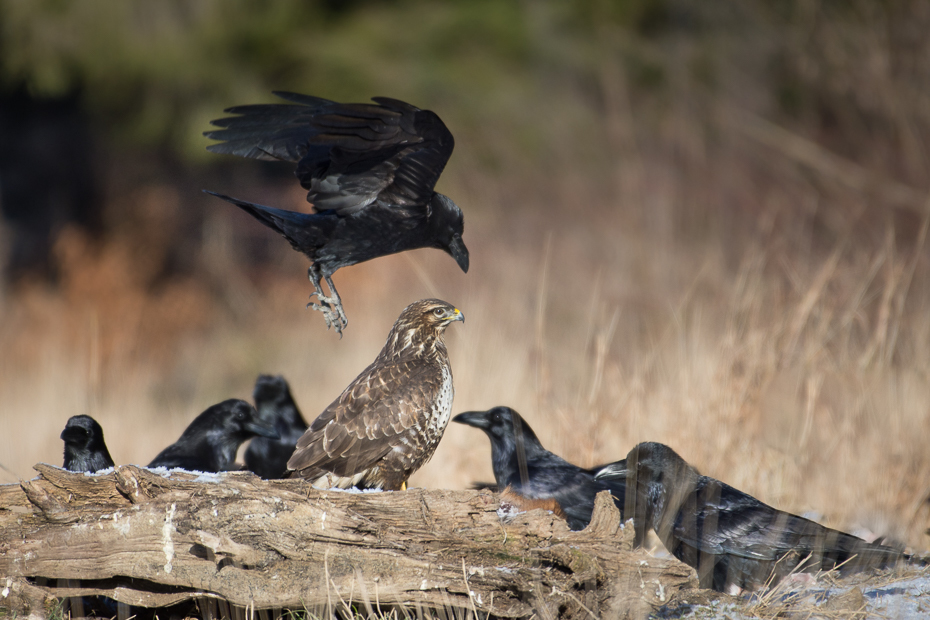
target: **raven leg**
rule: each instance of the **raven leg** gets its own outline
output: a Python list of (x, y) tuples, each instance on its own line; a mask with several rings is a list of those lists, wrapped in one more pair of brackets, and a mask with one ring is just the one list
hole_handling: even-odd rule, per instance
[[(323, 312), (328, 329), (332, 326), (341, 337), (342, 331), (347, 325), (347, 319), (338, 293), (329, 275), (324, 275), (315, 263), (308, 270), (308, 276), (315, 289), (310, 298), (316, 296), (320, 303), (309, 302), (306, 307)], [(330, 292), (329, 297), (324, 293), (320, 281), (324, 277)]]

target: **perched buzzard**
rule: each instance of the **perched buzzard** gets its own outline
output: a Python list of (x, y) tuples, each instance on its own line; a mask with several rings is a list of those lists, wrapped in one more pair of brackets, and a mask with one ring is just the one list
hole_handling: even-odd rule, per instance
[(114, 463), (108, 451), (101, 426), (91, 417), (84, 414), (70, 417), (60, 437), (64, 442), (64, 458), (63, 465), (68, 471), (93, 473), (97, 471), (113, 467)]
[(751, 496), (715, 479), (701, 475), (667, 445), (649, 442), (636, 445), (624, 460), (607, 466), (596, 474), (598, 479), (625, 479), (628, 488), (626, 516), (634, 521), (634, 545), (642, 546), (648, 529), (653, 529), (668, 550), (680, 560), (695, 568), (702, 587), (731, 592), (741, 589), (756, 589), (768, 583), (775, 584), (793, 571), (813, 572), (838, 568), (843, 572), (892, 566), (907, 556), (892, 548), (869, 543), (859, 538), (769, 506)]
[(244, 459), (246, 468), (265, 479), (279, 479), (287, 472), (287, 461), (294, 450), (299, 439), (308, 427), (290, 392), (289, 385), (283, 376), (259, 375), (254, 386), (253, 398), (259, 418), (274, 427), (279, 435), (279, 439), (260, 437), (253, 438), (245, 452)]
[(597, 493), (604, 490), (610, 491), (618, 508), (623, 511), (625, 499), (625, 480), (595, 480), (594, 475), (601, 468), (585, 469), (572, 464), (544, 448), (530, 427), (517, 412), (507, 406), (499, 406), (489, 410), (466, 412), (456, 416), (452, 421), (480, 428), (489, 436), (492, 448), (492, 465), (498, 487), (530, 500), (556, 500), (572, 530), (583, 529), (590, 522)]
[(402, 490), (408, 477), (431, 458), (449, 421), (453, 398), (453, 380), (443, 333), (451, 322), (465, 320), (462, 312), (446, 302), (435, 299), (426, 299), (414, 303), (403, 310), (390, 332), (383, 348), (374, 361), (323, 411), (297, 443), (297, 448), (287, 464), (293, 475), (305, 478), (320, 488), (347, 488), (352, 487), (388, 490)]
[[(211, 121), (222, 129), (205, 132), (205, 136), (223, 142), (208, 146), (208, 151), (266, 160), (279, 160), (297, 163), (296, 175), (307, 192), (315, 213), (307, 214), (268, 207), (209, 192), (236, 205), (288, 239), (294, 249), (305, 254), (312, 262), (308, 274), (319, 302), (308, 305), (323, 312), (327, 325), (340, 333), (348, 322), (331, 276), (339, 268), (402, 251), (430, 247), (446, 251), (466, 273), (469, 266), (469, 253), (462, 239), (464, 215), (451, 199), (432, 190), (453, 150), (454, 138), (436, 114), (394, 99), (376, 96), (374, 104), (343, 104), (316, 97), (286, 92), (274, 93), (293, 104), (246, 105), (224, 110), (237, 116)], [(331, 294), (325, 295), (319, 280), (325, 280)]]
[(166, 447), (147, 467), (181, 468), (192, 471), (219, 472), (234, 469), (236, 453), (243, 442), (257, 435), (277, 439), (278, 434), (274, 427), (260, 419), (254, 407), (245, 401), (237, 399), (228, 399), (208, 408), (194, 419), (175, 443)]

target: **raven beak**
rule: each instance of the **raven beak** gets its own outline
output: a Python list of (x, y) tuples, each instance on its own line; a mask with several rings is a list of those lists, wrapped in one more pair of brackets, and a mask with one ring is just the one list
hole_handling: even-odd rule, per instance
[(448, 247), (448, 251), (455, 260), (462, 270), (463, 272), (467, 273), (469, 268), (469, 252), (460, 235), (455, 234), (452, 239)]
[(607, 465), (595, 474), (595, 479), (612, 479), (625, 478), (628, 473), (626, 459)]
[(250, 421), (245, 424), (245, 429), (259, 436), (266, 437), (272, 439), (279, 439), (281, 438), (278, 432), (272, 425), (262, 421)]
[(486, 429), (489, 427), (486, 412), (482, 411), (471, 411), (459, 414), (451, 420), (454, 422), (471, 426), (481, 429)]

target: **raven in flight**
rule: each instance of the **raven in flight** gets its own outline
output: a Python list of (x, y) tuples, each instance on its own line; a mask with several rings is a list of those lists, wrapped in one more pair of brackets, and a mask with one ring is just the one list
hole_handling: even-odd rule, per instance
[[(323, 312), (327, 325), (341, 334), (348, 321), (330, 276), (340, 268), (382, 256), (413, 249), (431, 247), (446, 251), (466, 273), (469, 267), (469, 253), (463, 241), (463, 213), (450, 198), (432, 191), (455, 146), (451, 133), (436, 114), (388, 97), (374, 97), (375, 104), (343, 104), (312, 96), (286, 92), (273, 93), (292, 104), (262, 104), (233, 107), (224, 111), (236, 115), (211, 122), (222, 129), (205, 132), (205, 136), (222, 142), (206, 147), (213, 152), (265, 160), (280, 160), (297, 163), (296, 174), (315, 212), (308, 214), (268, 207), (209, 192), (242, 208), (270, 228), (282, 234), (296, 250), (305, 254), (312, 263), (308, 273), (319, 302), (308, 306)], [(325, 295), (320, 280), (325, 280), (331, 294)]]
[(279, 437), (273, 426), (261, 420), (254, 407), (245, 401), (237, 399), (228, 399), (208, 408), (194, 419), (175, 443), (166, 447), (147, 467), (181, 468), (189, 471), (218, 472), (234, 469), (237, 450), (243, 442), (257, 435), (275, 439)]
[(454, 422), (473, 426), (484, 431), (491, 441), (493, 470), (499, 490), (509, 488), (511, 492), (531, 500), (555, 499), (566, 516), (570, 528), (574, 530), (583, 529), (590, 522), (597, 493), (608, 489), (614, 497), (615, 503), (622, 513), (625, 500), (625, 480), (595, 480), (595, 474), (600, 468), (586, 469), (573, 465), (544, 448), (530, 427), (517, 412), (507, 406), (499, 406), (486, 411), (474, 411), (462, 413), (453, 418)]
[(91, 417), (84, 414), (70, 417), (60, 437), (64, 442), (64, 468), (70, 471), (92, 473), (115, 466), (105, 443), (102, 427)]
[(283, 477), (287, 470), (287, 462), (294, 450), (299, 439), (308, 427), (290, 392), (289, 385), (283, 376), (260, 375), (256, 381), (253, 393), (253, 398), (259, 418), (274, 427), (279, 435), (279, 439), (256, 437), (252, 439), (244, 455), (245, 467), (264, 479), (278, 479)]
[(413, 303), (403, 310), (393, 326), (381, 351), (376, 358), (314, 421), (297, 443), (297, 447), (287, 464), (290, 477), (303, 477), (319, 488), (348, 488), (398, 490), (406, 489), (406, 480), (432, 457), (449, 421), (454, 394), (451, 367), (443, 336), (450, 323), (465, 320), (462, 312), (447, 302), (435, 299), (425, 299)]
[(660, 443), (647, 442), (635, 446), (624, 460), (608, 465), (597, 473), (598, 480), (625, 480), (628, 491), (625, 515), (633, 519), (635, 531), (634, 546), (642, 546), (648, 528), (653, 529), (668, 550), (680, 560), (696, 569), (702, 587), (727, 592), (773, 585), (792, 572), (813, 572), (837, 568), (847, 571), (889, 567), (910, 556), (892, 548), (869, 543), (859, 538), (772, 507), (718, 480), (702, 475), (669, 447)]

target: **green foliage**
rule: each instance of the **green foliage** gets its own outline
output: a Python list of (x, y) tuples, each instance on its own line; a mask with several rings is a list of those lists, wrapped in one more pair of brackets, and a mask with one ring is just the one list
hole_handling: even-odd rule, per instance
[[(264, 2), (256, 0), (73, 0), (0, 0), (0, 90), (24, 86), (35, 95), (52, 96), (75, 92), (114, 143), (156, 147), (206, 161), (204, 130), (229, 105), (273, 100), (270, 90), (296, 90), (341, 100), (363, 101), (373, 95), (389, 95), (437, 110), (463, 144), (473, 147), (470, 163), (491, 170), (560, 166), (568, 158), (599, 162), (612, 149), (603, 122), (625, 106), (650, 136), (660, 133), (663, 120), (681, 108), (720, 100), (799, 123), (846, 123), (836, 130), (858, 135), (862, 127), (875, 127), (871, 137), (905, 134), (903, 118), (926, 96), (930, 75), (926, 11), (919, 11), (919, 2), (827, 2), (814, 5), (800, 0), (725, 0), (705, 4), (678, 0), (536, 0), (434, 0)], [(873, 150), (850, 144), (849, 155)]]

